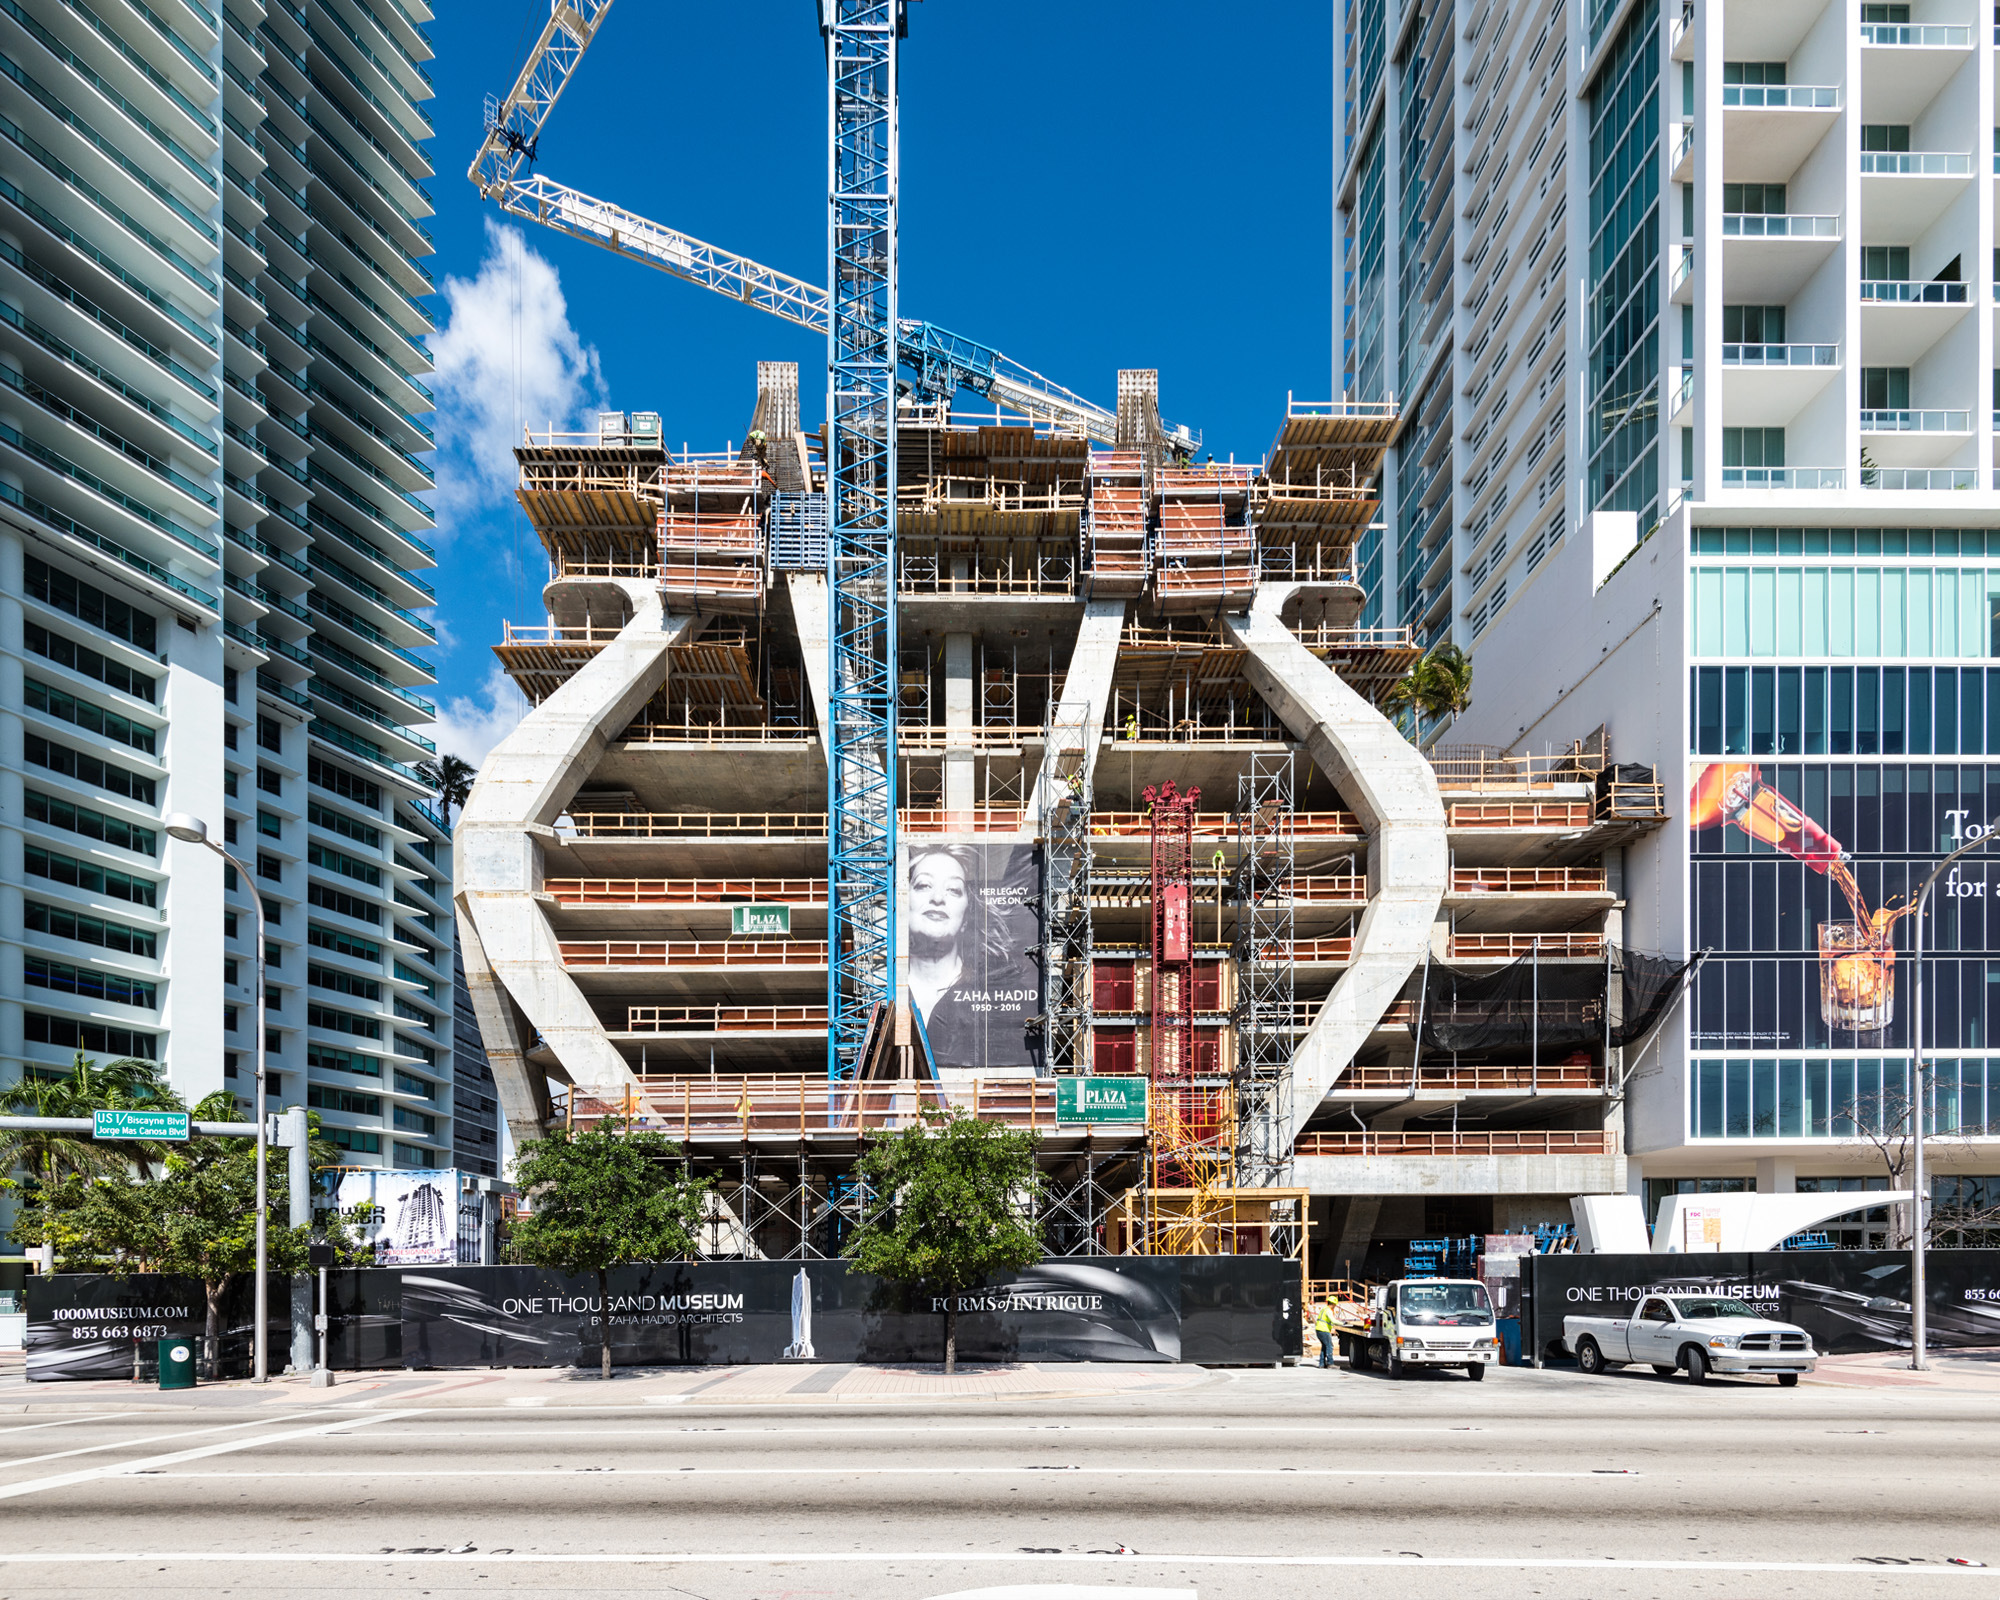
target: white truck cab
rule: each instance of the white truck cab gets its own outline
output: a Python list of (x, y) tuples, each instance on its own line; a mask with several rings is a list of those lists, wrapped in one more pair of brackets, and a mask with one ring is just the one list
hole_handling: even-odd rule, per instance
[(1378, 1364), (1391, 1378), (1400, 1378), (1407, 1367), (1417, 1365), (1458, 1366), (1476, 1381), (1498, 1360), (1499, 1344), (1493, 1308), (1486, 1285), (1476, 1280), (1403, 1279), (1377, 1287), (1370, 1296), (1364, 1322), (1337, 1330), (1341, 1352), (1353, 1371), (1365, 1371)]
[(1817, 1359), (1810, 1337), (1801, 1327), (1765, 1318), (1739, 1299), (1712, 1293), (1646, 1294), (1630, 1318), (1571, 1316), (1564, 1318), (1565, 1342), (1585, 1375), (1597, 1375), (1616, 1365), (1647, 1364), (1662, 1376), (1685, 1370), (1691, 1382), (1702, 1383), (1710, 1373), (1775, 1373), (1781, 1386), (1795, 1386), (1802, 1374), (1813, 1372)]

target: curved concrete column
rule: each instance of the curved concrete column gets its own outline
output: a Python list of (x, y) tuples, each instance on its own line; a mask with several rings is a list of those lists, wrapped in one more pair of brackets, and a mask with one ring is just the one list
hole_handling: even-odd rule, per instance
[(593, 1093), (616, 1095), (632, 1076), (579, 987), (567, 973), (541, 901), (541, 846), (553, 837), (552, 825), (607, 748), (667, 679), (670, 646), (687, 640), (700, 625), (696, 617), (666, 615), (658, 587), (639, 580), (589, 580), (594, 591), (615, 589), (631, 616), (616, 638), (529, 715), (487, 758), (453, 832), (456, 899), (470, 992), (504, 1109), (517, 1141), (541, 1136), (547, 1112), (546, 1087), (524, 1057), (538, 1032), (574, 1083)]
[(1289, 588), (1261, 586), (1248, 617), (1225, 616), (1224, 625), (1235, 643), (1250, 652), (1245, 674), (1338, 787), (1367, 829), (1370, 900), (1355, 932), (1352, 964), (1337, 982), (1292, 1060), (1294, 1139), (1422, 961), (1448, 880), (1445, 813), (1429, 762), (1371, 705), (1300, 644), (1280, 616)]

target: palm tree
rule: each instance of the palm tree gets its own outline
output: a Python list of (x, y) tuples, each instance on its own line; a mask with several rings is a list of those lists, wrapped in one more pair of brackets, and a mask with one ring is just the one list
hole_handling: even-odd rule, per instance
[(477, 771), (456, 755), (445, 754), (432, 761), (417, 764), (417, 772), (432, 788), (438, 797), (445, 827), (449, 829), (454, 808), (462, 808), (470, 793)]
[[(79, 1049), (68, 1077), (27, 1076), (0, 1094), (0, 1112), (10, 1116), (86, 1119), (98, 1109), (181, 1109), (181, 1099), (160, 1079), (156, 1063), (128, 1057), (94, 1066)], [(27, 1169), (37, 1189), (43, 1211), (44, 1237), (49, 1238), (57, 1187), (66, 1176), (114, 1176), (136, 1160), (142, 1168), (165, 1153), (156, 1141), (99, 1142), (86, 1133), (49, 1129), (0, 1129), (0, 1174), (19, 1166)]]
[(1467, 709), (1471, 703), (1472, 663), (1459, 647), (1446, 641), (1430, 648), (1384, 696), (1384, 703), (1392, 708), (1412, 712), (1414, 742), (1422, 743), (1421, 734), (1426, 723), (1439, 724)]

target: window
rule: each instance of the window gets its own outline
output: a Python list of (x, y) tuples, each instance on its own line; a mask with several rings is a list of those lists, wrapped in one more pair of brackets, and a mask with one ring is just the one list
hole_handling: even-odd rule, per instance
[(283, 724), (276, 718), (261, 714), (257, 717), (257, 741), (260, 747), (275, 753), (283, 754)]
[(350, 895), (315, 882), (308, 882), (307, 900), (311, 905), (379, 927), (381, 920), (381, 909), (363, 899)]
[(1906, 125), (1864, 124), (1861, 129), (1861, 150), (1865, 153), (1907, 153), (1910, 149), (1910, 128)]
[(394, 1125), (399, 1129), (415, 1133), (427, 1138), (436, 1138), (436, 1118), (430, 1114), (416, 1111), (399, 1104), (394, 1107), (393, 1114)]
[(380, 849), (382, 837), (379, 829), (360, 822), (318, 802), (309, 802), (308, 819), (311, 824), (339, 834), (371, 849)]
[(150, 704), (156, 700), (156, 680), (61, 635), (53, 634), (38, 624), (29, 621), (24, 628), (24, 641), (28, 650), (76, 673)]
[(436, 1085), (427, 1080), (416, 1077), (398, 1068), (393, 1073), (393, 1084), (398, 1091), (417, 1095), (428, 1100), (434, 1100), (436, 1096)]
[[(1724, 85), (1783, 86), (1787, 81), (1787, 63), (1781, 62), (1724, 62)], [(1691, 69), (1692, 62), (1685, 64)]]
[(1861, 407), (1863, 411), (1900, 410), (1909, 408), (1909, 369), (1905, 367), (1862, 367), (1861, 372)]
[(327, 1136), (335, 1147), (352, 1153), (379, 1154), (381, 1150), (381, 1136), (377, 1133), (345, 1128), (332, 1128), (325, 1131)]
[(394, 1161), (398, 1168), (430, 1169), (435, 1167), (437, 1159), (436, 1153), (424, 1149), (399, 1143), (395, 1145)]
[(257, 786), (260, 791), (276, 796), (283, 796), (283, 776), (278, 772), (259, 766), (257, 770)]
[(53, 852), (31, 844), (24, 848), (24, 868), (27, 873), (108, 897), (157, 909), (158, 885), (150, 881)]
[(226, 703), (237, 704), (239, 696), (239, 670), (234, 668), (224, 668), (224, 690)]
[(1785, 184), (1759, 183), (1724, 183), (1723, 188), (1723, 211), (1728, 214), (1748, 214), (1777, 215), (1787, 212)]
[(357, 959), (380, 964), (382, 960), (382, 948), (375, 942), (309, 922), (307, 936), (309, 944)]
[(1909, 252), (1907, 246), (1864, 245), (1861, 252), (1862, 258), (1861, 276), (1864, 281), (1882, 281), (1905, 282), (1909, 280)]
[(232, 817), (226, 817), (224, 823), (224, 841), (227, 846), (235, 846), (238, 842), (238, 833), (239, 829), (238, 820)]
[(283, 882), (284, 864), (281, 859), (267, 854), (259, 853), (257, 860), (257, 872), (259, 877), (274, 882)]
[(25, 1015), (25, 1041), (73, 1050), (79, 1049), (98, 1054), (135, 1057), (144, 1060), (156, 1060), (156, 1036), (142, 1032), (31, 1011)]
[(148, 857), (156, 854), (157, 835), (150, 829), (29, 789), (25, 794), (26, 810), (29, 819)]
[(283, 838), (283, 820), (276, 815), (260, 809), (257, 813), (257, 826), (260, 834), (274, 838)]
[(309, 1084), (307, 1092), (308, 1107), (356, 1115), (378, 1116), (382, 1113), (380, 1096)]
[[(1782, 344), (1786, 342), (1786, 310), (1785, 306), (1725, 305), (1723, 309), (1723, 343), (1728, 344)], [(1683, 309), (1692, 313), (1692, 306)]]
[(98, 589), (31, 556), (24, 561), (24, 579), (28, 597), (59, 610), (149, 653), (157, 650), (157, 619)]
[(1884, 3), (1880, 0), (1864, 0), (1862, 7), (1862, 22), (1869, 23), (1906, 24), (1910, 22), (1911, 6), (1904, 0), (1895, 0), (1891, 3)]
[(345, 853), (311, 842), (308, 847), (309, 865), (337, 872), (373, 887), (380, 887), (381, 874), (378, 868)]
[(157, 934), (134, 928), (58, 906), (29, 900), (25, 906), (25, 925), (28, 932), (70, 940), (149, 959), (157, 958)]
[(331, 1070), (379, 1078), (381, 1074), (381, 1064), (372, 1057), (322, 1044), (308, 1042), (306, 1055), (308, 1068), (318, 1070)]
[(357, 1016), (327, 1007), (309, 1004), (307, 1018), (309, 1025), (356, 1036), (379, 1040), (381, 1036), (381, 1024), (374, 1019)]
[(156, 804), (156, 782), (102, 760), (90, 754), (29, 734), (24, 737), (24, 752), (28, 762), (74, 780), (147, 806)]
[(150, 1009), (157, 1009), (157, 985), (94, 969), (82, 968), (30, 954), (24, 961), (24, 979), (28, 985), (86, 998)]
[(308, 981), (310, 985), (335, 991), (353, 997), (379, 1003), (382, 986), (378, 981), (346, 973), (337, 969), (315, 964), (308, 964)]
[(1780, 468), (1785, 465), (1785, 430), (1781, 428), (1725, 428), (1723, 432), (1723, 463), (1725, 467)]
[(365, 808), (379, 813), (382, 809), (382, 792), (379, 786), (317, 757), (309, 757), (308, 770), (309, 782)]
[[(282, 922), (282, 907), (267, 897), (259, 896), (266, 924), (270, 927), (279, 927)], [(280, 965), (278, 956), (274, 953), (269, 958), (267, 964), (273, 967)]]

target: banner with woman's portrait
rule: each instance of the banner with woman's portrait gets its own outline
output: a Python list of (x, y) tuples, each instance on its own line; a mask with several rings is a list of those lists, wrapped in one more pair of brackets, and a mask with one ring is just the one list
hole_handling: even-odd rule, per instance
[(1041, 1010), (1039, 888), (1035, 845), (920, 842), (906, 844), (901, 915), (907, 931), (906, 978), (912, 1009), (940, 1074), (993, 1077), (1033, 1075), (1041, 1059), (1041, 1036), (1033, 1021)]

